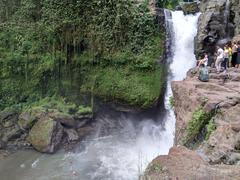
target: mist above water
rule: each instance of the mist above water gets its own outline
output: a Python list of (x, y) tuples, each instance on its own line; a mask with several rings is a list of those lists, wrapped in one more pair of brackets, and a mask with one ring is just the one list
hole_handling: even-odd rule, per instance
[(182, 11), (176, 12), (169, 12), (166, 20), (168, 31), (171, 36), (170, 41), (170, 49), (168, 56), (168, 61), (170, 65), (169, 74), (165, 99), (165, 113), (160, 113), (156, 112), (157, 116), (146, 118), (135, 116), (129, 116), (125, 114), (111, 115), (103, 115), (97, 119), (97, 123), (94, 135), (90, 137), (80, 145), (85, 149), (77, 153), (59, 153), (55, 155), (46, 155), (37, 153), (32, 151), (28, 152), (20, 152), (0, 162), (0, 170), (1, 178), (8, 180), (12, 180), (16, 179), (21, 180), (47, 180), (51, 179), (64, 180), (74, 179), (89, 180), (137, 180), (139, 176), (143, 173), (147, 166), (156, 156), (168, 154), (169, 150), (173, 145), (174, 141), (175, 123), (175, 116), (169, 104), (169, 99), (172, 95), (171, 86), (170, 82), (173, 80), (182, 80), (186, 75), (187, 70), (195, 65), (194, 46), (194, 38), (197, 32), (197, 25), (198, 15), (192, 15), (184, 16)]

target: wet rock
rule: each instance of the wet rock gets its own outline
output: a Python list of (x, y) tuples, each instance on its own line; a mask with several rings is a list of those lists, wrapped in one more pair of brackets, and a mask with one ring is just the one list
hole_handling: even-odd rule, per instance
[(4, 128), (9, 128), (13, 126), (14, 126), (14, 122), (10, 120), (3, 122), (2, 125)]
[(74, 119), (82, 121), (81, 120), (87, 119), (90, 120), (93, 118), (93, 113), (84, 113), (78, 112), (74, 115)]
[(6, 146), (6, 142), (3, 142), (1, 139), (0, 142), (0, 149), (4, 149)]
[(0, 122), (1, 122), (7, 119), (13, 119), (13, 116), (15, 120), (16, 117), (14, 117), (18, 114), (17, 113), (10, 111), (2, 111), (0, 114)]
[(182, 7), (179, 5), (178, 4), (175, 8), (175, 10), (180, 11), (182, 10)]
[(187, 3), (181, 3), (180, 5), (181, 9), (184, 13), (185, 14), (194, 14), (198, 12), (199, 12), (200, 8), (199, 10), (199, 3), (197, 2), (189, 2)]
[(9, 128), (15, 125), (16, 122), (18, 118), (18, 114), (14, 112), (8, 111), (4, 111), (0, 113), (0, 123), (3, 127), (4, 128)]
[[(0, 134), (0, 149), (7, 149), (10, 141), (13, 141), (19, 138), (22, 134), (23, 133), (21, 129), (16, 125), (13, 125), (5, 127), (0, 126), (1, 129)], [(9, 122), (8, 120), (7, 122)]]
[(54, 153), (57, 149), (60, 143), (61, 143), (63, 132), (63, 128), (60, 122), (55, 121), (51, 118), (47, 116), (38, 120), (38, 121), (33, 127), (30, 132), (28, 137), (28, 141), (31, 143), (34, 148), (40, 152), (47, 153)]
[(60, 112), (54, 112), (56, 113), (51, 113), (48, 115), (56, 121), (59, 122), (64, 126), (72, 128), (75, 128), (77, 123), (76, 122), (75, 120), (71, 115), (62, 113)]
[(72, 129), (69, 129), (65, 128), (64, 131), (66, 133), (68, 142), (71, 142), (79, 140), (79, 136), (76, 130)]
[(9, 154), (9, 152), (4, 150), (0, 150), (0, 160), (1, 160), (8, 156)]
[(75, 121), (76, 119), (76, 124), (77, 128), (79, 128), (83, 127), (88, 124), (88, 123), (92, 121), (93, 117), (93, 114), (91, 113), (86, 113), (84, 114), (80, 113), (76, 113), (74, 116)]
[(90, 126), (85, 126), (87, 127), (82, 127), (77, 129), (77, 133), (78, 133), (80, 139), (82, 139), (88, 135), (92, 132), (93, 132), (94, 128)]
[(9, 141), (20, 137), (22, 133), (22, 130), (17, 126), (16, 126), (10, 130), (6, 131), (1, 139), (3, 142), (7, 142)]
[(23, 130), (28, 130), (32, 128), (32, 127), (38, 119), (38, 118), (39, 117), (35, 116), (29, 112), (24, 112), (20, 114), (18, 122), (19, 127)]

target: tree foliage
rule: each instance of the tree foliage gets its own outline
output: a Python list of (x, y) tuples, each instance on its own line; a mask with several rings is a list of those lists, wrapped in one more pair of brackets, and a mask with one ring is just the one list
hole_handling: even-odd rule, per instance
[(156, 37), (159, 41), (162, 36), (154, 22), (153, 16), (149, 13), (148, 6), (148, 1), (144, 1), (140, 5), (136, 5), (134, 1), (130, 0), (0, 0), (0, 77), (1, 81), (0, 92), (0, 109), (21, 102), (31, 101), (47, 95), (57, 93), (64, 94), (66, 85), (73, 89), (76, 85), (78, 89), (87, 74), (85, 70), (92, 66), (131, 66), (131, 69), (138, 71), (154, 71), (156, 65), (155, 61), (161, 53), (163, 49), (152, 48), (161, 42), (155, 42)]
[(180, 0), (157, 0), (157, 3), (159, 7), (172, 9), (177, 6)]

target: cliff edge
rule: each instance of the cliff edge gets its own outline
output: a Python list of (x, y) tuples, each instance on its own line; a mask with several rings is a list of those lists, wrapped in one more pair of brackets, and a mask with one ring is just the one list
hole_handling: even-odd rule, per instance
[(192, 69), (188, 72), (186, 80), (172, 82), (174, 111), (176, 115), (176, 127), (175, 146), (170, 151), (168, 156), (159, 156), (149, 165), (145, 173), (145, 179), (205, 179), (240, 179), (240, 69), (230, 68), (227, 74), (223, 73), (218, 74), (215, 69), (210, 68), (209, 71), (210, 78), (209, 82), (202, 82), (198, 80), (198, 69)]

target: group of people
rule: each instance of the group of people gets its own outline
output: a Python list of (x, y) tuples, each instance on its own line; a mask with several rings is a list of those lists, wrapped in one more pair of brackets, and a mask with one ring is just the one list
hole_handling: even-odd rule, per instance
[[(222, 72), (220, 71), (225, 71), (226, 73), (227, 68), (232, 67), (239, 68), (240, 66), (240, 40), (237, 44), (235, 41), (233, 43), (229, 43), (224, 46), (224, 49), (223, 49), (219, 46), (217, 46), (217, 50), (215, 54), (216, 56), (216, 58), (215, 63), (214, 63), (218, 73)], [(205, 67), (209, 65), (211, 66), (211, 64), (209, 64), (208, 54), (206, 52), (204, 55), (204, 58), (198, 61), (198, 67)]]

